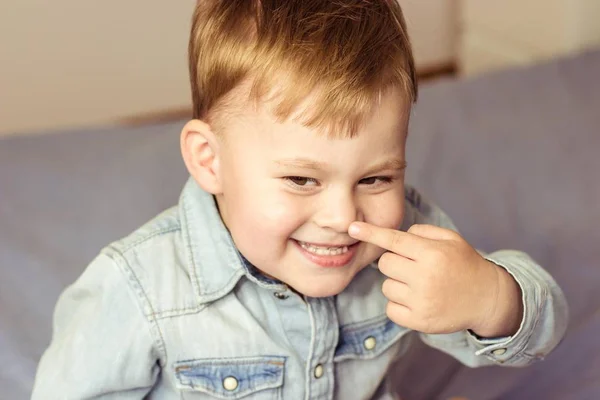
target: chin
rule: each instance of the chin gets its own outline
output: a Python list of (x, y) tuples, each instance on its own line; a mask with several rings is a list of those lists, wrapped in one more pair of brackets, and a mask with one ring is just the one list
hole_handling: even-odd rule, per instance
[(337, 295), (341, 293), (348, 285), (351, 281), (345, 282), (336, 281), (334, 282), (328, 282), (327, 280), (323, 280), (314, 284), (308, 283), (308, 282), (300, 285), (292, 286), (295, 290), (303, 295), (314, 298), (318, 298), (329, 297)]

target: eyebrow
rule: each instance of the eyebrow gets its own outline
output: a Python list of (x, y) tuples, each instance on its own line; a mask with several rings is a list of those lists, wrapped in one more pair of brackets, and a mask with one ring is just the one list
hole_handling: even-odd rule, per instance
[[(306, 158), (292, 158), (288, 159), (277, 160), (276, 163), (283, 167), (314, 170), (326, 170), (328, 166), (327, 163), (322, 162)], [(375, 165), (369, 168), (367, 175), (380, 171), (387, 170), (405, 170), (407, 166), (407, 162), (399, 158), (385, 161)]]
[(398, 158), (397, 159), (393, 159), (385, 161), (375, 165), (367, 171), (367, 175), (381, 171), (388, 170), (402, 170), (406, 169), (407, 165), (406, 161), (402, 159)]
[(319, 170), (323, 170), (327, 169), (327, 164), (319, 161), (313, 160), (306, 158), (292, 158), (288, 159), (276, 160), (277, 164), (283, 167), (287, 167), (303, 169)]

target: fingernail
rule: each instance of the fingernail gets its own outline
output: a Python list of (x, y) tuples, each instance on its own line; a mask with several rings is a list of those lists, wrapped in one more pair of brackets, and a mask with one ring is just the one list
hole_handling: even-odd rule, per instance
[(359, 234), (360, 230), (359, 226), (356, 224), (351, 224), (348, 229), (348, 233), (351, 235), (354, 235)]

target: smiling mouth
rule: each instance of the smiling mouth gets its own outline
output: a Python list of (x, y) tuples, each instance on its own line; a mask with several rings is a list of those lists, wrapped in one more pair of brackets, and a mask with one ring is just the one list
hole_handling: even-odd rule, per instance
[(306, 242), (300, 241), (296, 241), (303, 249), (312, 254), (320, 256), (333, 256), (340, 255), (348, 253), (349, 249), (356, 245), (358, 243), (352, 243), (354, 244), (340, 246), (324, 245), (317, 244)]
[(336, 245), (329, 243), (313, 243), (300, 241), (294, 239), (293, 241), (302, 254), (308, 261), (321, 267), (343, 267), (349, 265), (354, 258), (358, 247), (361, 242), (357, 242), (340, 245)]
[(305, 242), (298, 242), (302, 248), (311, 253), (316, 255), (327, 256), (331, 256), (344, 254), (348, 252), (348, 246), (338, 247), (326, 247), (313, 245)]
[(360, 242), (351, 243), (342, 245), (335, 245), (328, 243), (315, 243), (305, 242), (297, 240), (293, 240), (293, 241), (304, 257), (312, 263), (322, 267), (343, 267), (349, 265), (354, 258)]

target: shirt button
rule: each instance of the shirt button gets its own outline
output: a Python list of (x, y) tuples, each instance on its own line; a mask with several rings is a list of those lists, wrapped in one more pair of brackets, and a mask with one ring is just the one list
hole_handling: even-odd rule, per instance
[(505, 354), (507, 350), (506, 348), (500, 348), (492, 351), (492, 355), (493, 354), (497, 356), (500, 356)]
[(223, 381), (223, 386), (225, 390), (229, 391), (233, 391), (237, 389), (239, 384), (237, 379), (235, 377), (229, 376), (231, 377), (226, 377)]
[(373, 350), (376, 346), (377, 342), (375, 338), (376, 337), (370, 336), (364, 340), (363, 345), (366, 350)]
[(289, 296), (286, 294), (282, 292), (275, 292), (274, 295), (277, 299), (282, 300), (284, 300), (288, 298)]
[(318, 379), (322, 377), (324, 373), (324, 369), (322, 365), (320, 364), (316, 366), (314, 370), (314, 375), (316, 379)]

